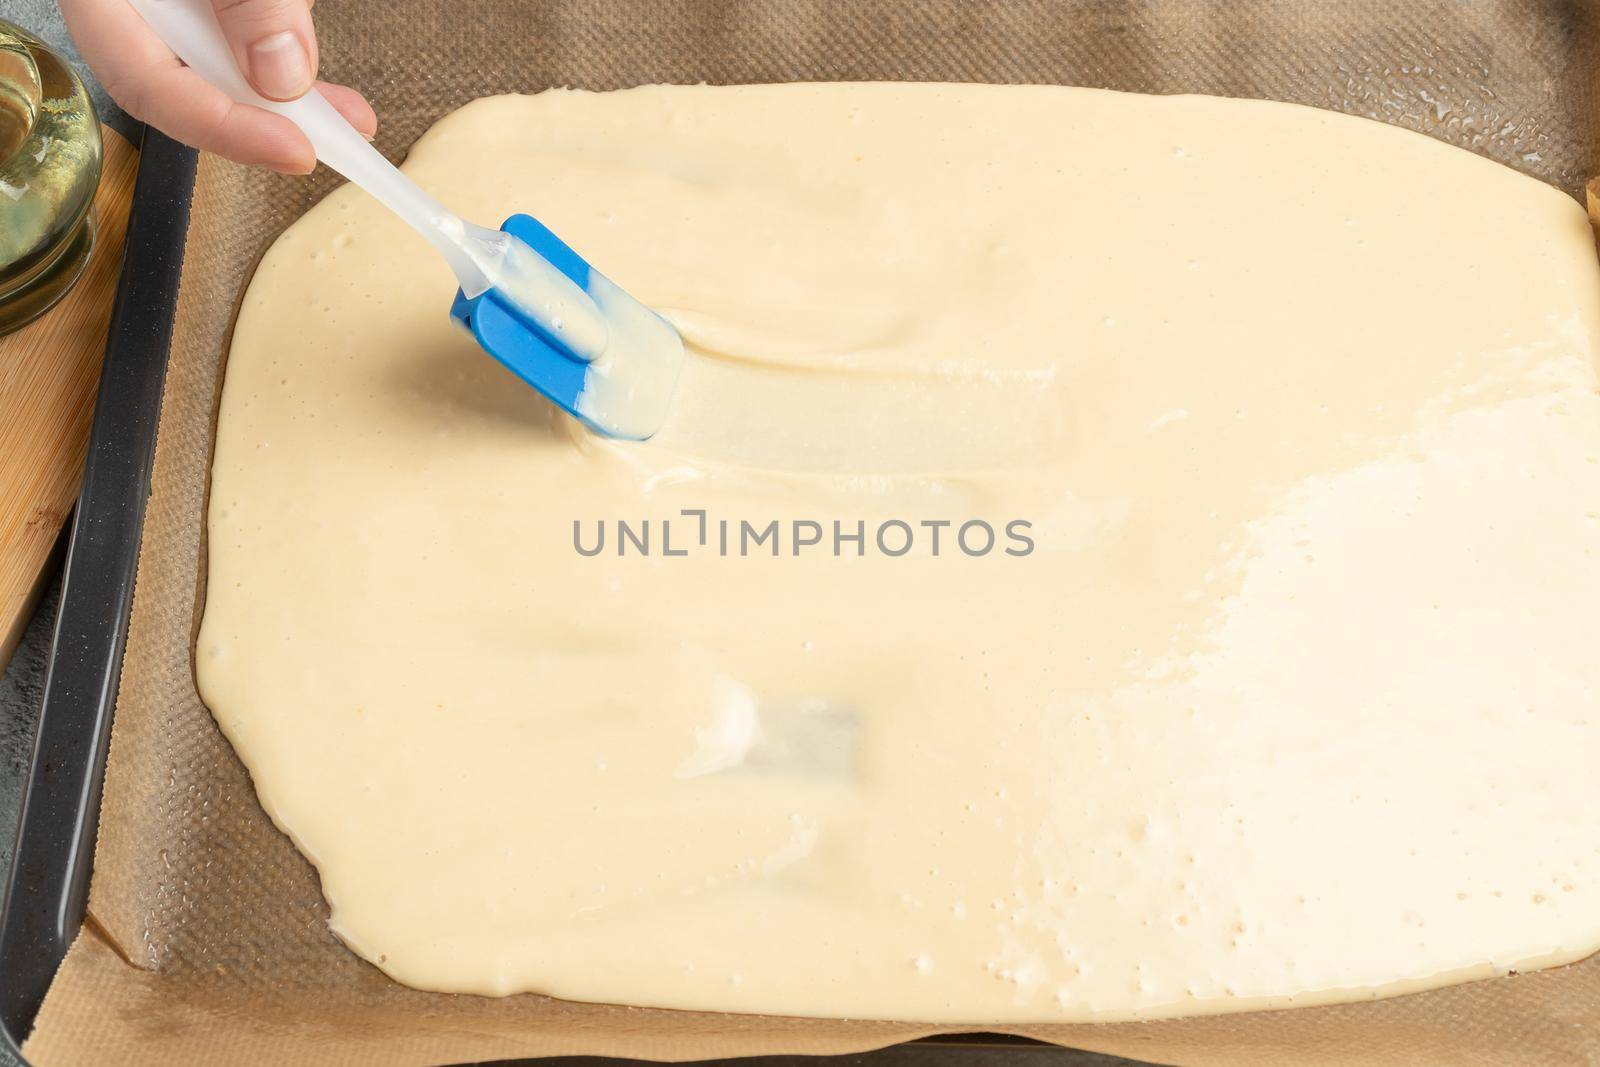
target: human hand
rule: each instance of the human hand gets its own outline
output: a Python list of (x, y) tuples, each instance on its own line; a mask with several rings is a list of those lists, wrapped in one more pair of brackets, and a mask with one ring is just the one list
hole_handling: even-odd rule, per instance
[[(72, 38), (105, 89), (126, 112), (180, 141), (242, 163), (262, 165), (289, 174), (308, 174), (315, 165), (315, 152), (304, 134), (287, 119), (262, 109), (237, 103), (180, 63), (126, 0), (58, 0)], [(291, 101), (315, 86), (357, 130), (370, 137), (377, 127), (372, 107), (353, 89), (314, 80), (319, 58), (308, 0), (213, 0), (224, 34), (245, 77), (262, 97)]]

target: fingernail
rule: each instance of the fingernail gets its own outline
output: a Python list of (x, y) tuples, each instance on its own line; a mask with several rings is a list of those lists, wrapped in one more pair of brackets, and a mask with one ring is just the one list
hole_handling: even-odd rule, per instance
[(311, 88), (313, 79), (309, 57), (298, 36), (289, 31), (281, 31), (250, 44), (248, 51), (251, 81), (262, 95), (272, 99), (285, 100), (298, 98)]

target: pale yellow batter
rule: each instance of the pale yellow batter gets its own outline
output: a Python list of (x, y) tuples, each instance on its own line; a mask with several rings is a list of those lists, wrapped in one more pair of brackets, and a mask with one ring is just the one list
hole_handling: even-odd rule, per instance
[[(288, 230), (262, 262), (238, 318), (217, 434), (199, 683), (275, 819), (319, 868), (338, 936), (397, 979), (423, 988), (723, 1010), (968, 1022), (1145, 1017), (1357, 998), (1576, 959), (1600, 947), (1600, 396), (1595, 393), (1600, 274), (1584, 213), (1560, 192), (1457, 149), (1371, 122), (1287, 105), (1048, 88), (913, 85), (662, 88), (483, 99), (446, 118), (414, 148), (406, 170), (453, 209), (487, 223), (528, 210), (682, 330), (691, 352), (671, 422), (642, 447), (585, 437), (451, 326), (449, 269), (360, 191), (342, 188)], [(617, 554), (618, 519), (651, 524), (650, 553)], [(992, 550), (967, 556), (955, 537), (974, 519), (996, 531)], [(774, 521), (778, 537), (740, 556), (741, 524)]]

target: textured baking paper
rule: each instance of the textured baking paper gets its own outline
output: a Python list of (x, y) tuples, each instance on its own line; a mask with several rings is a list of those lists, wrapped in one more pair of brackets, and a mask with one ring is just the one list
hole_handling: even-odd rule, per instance
[[(865, 1050), (936, 1031), (924, 1025), (700, 1014), (565, 1003), (530, 995), (499, 1000), (418, 992), (391, 982), (332, 938), (314, 872), (261, 811), (247, 776), (195, 694), (191, 649), (204, 593), (203, 513), (214, 416), (234, 306), (255, 261), (280, 231), (336, 183), (325, 171), (308, 181), (254, 172), (206, 158), (197, 181), (131, 626), (110, 752), (88, 921), (56, 979), (25, 1051), (37, 1065), (435, 1064), (561, 1053), (599, 1053), (669, 1059), (780, 1052)], [(1113, 0), (588, 0), (324, 0), (316, 6), (326, 75), (364, 88), (383, 120), (378, 145), (396, 158), (435, 119), (477, 95), (564, 85), (604, 89), (651, 83), (882, 79), (1060, 83), (1162, 93), (1189, 91), (1287, 100), (1379, 118), (1469, 148), (1578, 194), (1596, 161), (1595, 4), (1528, 0), (1456, 2), (1117, 2)], [(1048, 1041), (1172, 1064), (1568, 1064), (1600, 1062), (1600, 956), (1578, 965), (1371, 1003), (1138, 1024), (1012, 1028)]]

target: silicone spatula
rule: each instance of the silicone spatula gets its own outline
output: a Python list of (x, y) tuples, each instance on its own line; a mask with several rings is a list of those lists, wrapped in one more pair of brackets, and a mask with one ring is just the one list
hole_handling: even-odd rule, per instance
[(294, 102), (273, 102), (256, 94), (244, 79), (223, 36), (210, 0), (131, 0), (134, 7), (166, 45), (197, 74), (235, 100), (279, 114), (295, 123), (311, 141), (318, 159), (379, 200), (427, 239), (447, 260), (461, 286), (450, 310), (486, 351), (523, 380), (596, 431), (609, 436), (639, 440), (652, 436), (664, 419), (684, 356), (681, 339), (669, 323), (603, 276), (541, 224), (527, 215), (512, 215), (499, 231), (472, 224), (451, 213), (392, 165), (341, 117), (316, 89)]

